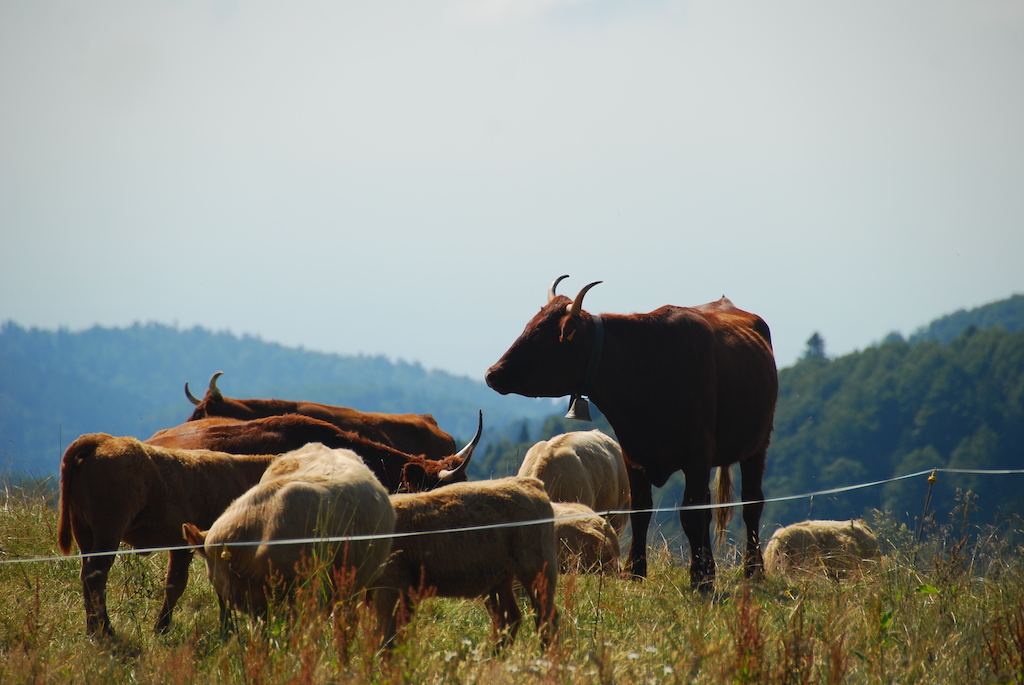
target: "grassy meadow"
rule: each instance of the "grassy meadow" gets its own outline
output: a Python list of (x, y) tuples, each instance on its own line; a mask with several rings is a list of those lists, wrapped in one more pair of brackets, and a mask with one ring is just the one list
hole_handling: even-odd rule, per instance
[[(210, 683), (779, 683), (1024, 683), (1024, 552), (1020, 519), (995, 528), (976, 525), (959, 511), (947, 525), (933, 527), (917, 545), (917, 533), (882, 516), (872, 522), (880, 536), (884, 559), (867, 573), (837, 581), (816, 573), (796, 579), (744, 583), (734, 548), (719, 549), (718, 593), (708, 599), (689, 591), (687, 566), (678, 558), (679, 541), (670, 544), (656, 535), (647, 581), (573, 574), (560, 577), (557, 598), (562, 624), (558, 646), (542, 654), (528, 606), (516, 644), (500, 656), (493, 654), (490, 623), (482, 601), (424, 598), (400, 648), (385, 662), (376, 654), (373, 620), (359, 600), (327, 612), (318, 608), (313, 591), (301, 593), (293, 609), (281, 609), (263, 625), (241, 620), (232, 634), (221, 634), (215, 597), (198, 557), (168, 635), (151, 632), (161, 601), (166, 554), (122, 556), (112, 567), (107, 601), (118, 638), (99, 642), (85, 636), (78, 561), (0, 564), (0, 683), (161, 683), (191, 685)], [(55, 555), (56, 518), (52, 491), (11, 490), (0, 496), (0, 560)]]

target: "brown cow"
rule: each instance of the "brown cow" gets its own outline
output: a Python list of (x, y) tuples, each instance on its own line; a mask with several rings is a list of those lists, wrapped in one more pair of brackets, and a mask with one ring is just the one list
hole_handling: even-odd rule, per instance
[[(95, 433), (81, 436), (66, 449), (61, 462), (58, 544), (62, 554), (70, 554), (72, 535), (83, 555), (81, 575), (88, 633), (113, 634), (106, 606), (106, 582), (114, 555), (88, 556), (95, 553), (115, 552), (122, 541), (135, 548), (169, 547), (185, 545), (181, 526), (188, 521), (208, 528), (233, 500), (257, 483), (274, 456), (239, 456), (204, 450), (175, 450), (144, 444), (134, 438)], [(188, 549), (170, 550), (163, 605), (155, 629), (163, 632), (169, 627), (172, 610), (186, 587), (192, 551)]]
[(187, 449), (207, 449), (234, 454), (279, 454), (293, 450), (311, 442), (319, 442), (331, 448), (345, 448), (356, 451), (390, 492), (427, 490), (442, 484), (465, 480), (468, 467), (482, 432), (482, 413), (479, 414), (477, 434), (461, 452), (439, 459), (430, 459), (417, 455), (411, 455), (373, 441), (351, 431), (345, 431), (333, 424), (300, 414), (287, 414), (243, 421), (218, 417), (189, 421), (176, 427), (160, 430), (144, 442), (148, 444)]
[[(505, 523), (520, 523), (540, 520), (544, 523), (400, 537), (394, 539), (392, 555), (377, 582), (371, 599), (383, 634), (383, 647), (392, 647), (402, 619), (411, 617), (413, 593), (427, 591), (442, 597), (485, 597), (500, 649), (513, 641), (522, 617), (512, 586), (517, 579), (526, 590), (534, 609), (542, 644), (547, 648), (557, 631), (558, 616), (555, 601), (558, 564), (553, 523), (553, 510), (541, 482), (533, 478), (510, 477), (496, 480), (452, 484), (427, 493), (391, 495), (396, 515), (395, 532), (429, 532)], [(395, 612), (400, 599), (404, 604), (405, 614)]]
[[(589, 396), (610, 422), (622, 448), (630, 478), (632, 541), (629, 558), (633, 575), (640, 578), (647, 574), (646, 539), (652, 512), (652, 485), (661, 487), (673, 472), (682, 470), (686, 478), (683, 506), (708, 505), (712, 499), (708, 483), (713, 467), (719, 467), (717, 495), (720, 502), (730, 498), (730, 465), (739, 462), (742, 479), (743, 517), (746, 528), (745, 570), (748, 576), (760, 575), (763, 567), (758, 531), (763, 504), (762, 481), (778, 391), (778, 378), (767, 325), (759, 316), (738, 309), (726, 298), (698, 307), (665, 306), (649, 313), (625, 315), (593, 315), (581, 309), (584, 295), (596, 282), (584, 287), (574, 300), (554, 294), (560, 278), (551, 285), (548, 301), (506, 353), (485, 375), (488, 385), (502, 394), (515, 393), (532, 397)], [(691, 548), (690, 584), (704, 592), (713, 590), (715, 568), (710, 533), (711, 509), (682, 509), (680, 519)], [(719, 509), (719, 531), (732, 509)]]
[(224, 372), (217, 372), (212, 376), (205, 396), (201, 401), (191, 394), (186, 383), (185, 392), (190, 401), (196, 406), (189, 421), (218, 416), (246, 420), (293, 413), (309, 416), (337, 425), (341, 429), (355, 432), (369, 439), (410, 454), (423, 455), (431, 459), (441, 459), (455, 453), (455, 441), (449, 434), (439, 429), (434, 418), (428, 414), (394, 414), (361, 412), (354, 409), (301, 401), (289, 401), (273, 399), (235, 399), (224, 397), (215, 383)]
[[(630, 501), (628, 475), (619, 445), (610, 437), (595, 429), (590, 431), (578, 431), (557, 435), (548, 440), (539, 441), (528, 450), (517, 475), (535, 477), (543, 481), (551, 502), (579, 502), (596, 511), (626, 511)], [(624, 531), (628, 518), (626, 512), (606, 515), (618, 535)]]
[[(272, 572), (285, 596), (291, 598), (300, 563), (316, 556), (314, 571), (324, 573), (328, 586), (334, 589), (335, 572), (351, 573), (353, 591), (364, 588), (379, 575), (391, 549), (391, 538), (376, 538), (338, 542), (308, 542), (296, 544), (269, 544), (283, 540), (389, 534), (394, 530), (395, 514), (384, 488), (355, 452), (345, 449), (330, 449), (316, 442), (279, 456), (264, 473), (259, 483), (233, 502), (205, 533), (191, 523), (184, 524), (183, 534), (190, 544), (197, 545), (218, 596), (222, 626), (227, 624), (231, 608), (265, 617), (271, 595)], [(237, 544), (246, 542), (264, 543), (249, 545)]]

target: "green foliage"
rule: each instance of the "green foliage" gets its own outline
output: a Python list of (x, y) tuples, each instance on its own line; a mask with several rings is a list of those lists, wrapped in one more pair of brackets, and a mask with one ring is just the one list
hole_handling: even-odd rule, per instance
[(1011, 332), (1024, 331), (1024, 294), (1015, 294), (1009, 298), (969, 310), (962, 309), (938, 319), (910, 335), (910, 342), (914, 343), (926, 340), (932, 340), (947, 344), (969, 328), (982, 329), (1000, 326)]
[[(780, 396), (766, 475), (766, 493), (783, 495), (883, 479), (930, 468), (999, 469), (1021, 467), (1020, 455), (1024, 452), (1024, 332), (1010, 333), (1001, 327), (984, 330), (969, 329), (947, 345), (929, 340), (912, 345), (898, 339), (832, 360), (808, 356), (792, 367), (780, 371)], [(923, 501), (926, 484), (920, 479), (814, 501), (811, 511), (806, 502), (769, 504), (766, 519), (786, 523), (806, 518), (852, 518), (875, 508), (913, 515)], [(940, 476), (934, 497), (938, 507), (950, 506), (957, 488), (984, 491), (983, 511), (988, 517), (1020, 511), (1020, 478), (965, 475)]]

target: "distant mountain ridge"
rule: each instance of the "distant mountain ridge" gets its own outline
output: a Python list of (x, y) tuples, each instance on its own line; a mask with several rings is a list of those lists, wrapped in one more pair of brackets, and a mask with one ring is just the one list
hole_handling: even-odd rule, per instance
[(929, 324), (914, 331), (907, 340), (912, 344), (926, 340), (932, 340), (947, 344), (966, 330), (971, 327), (981, 330), (998, 326), (1002, 326), (1012, 333), (1024, 330), (1024, 294), (1014, 294), (1010, 298), (987, 304), (968, 310), (961, 309), (935, 320)]
[(184, 422), (193, 410), (183, 391), (186, 380), (195, 396), (202, 397), (213, 372), (226, 372), (217, 385), (226, 396), (305, 400), (356, 408), (365, 411), (430, 413), (456, 440), (468, 439), (475, 430), (477, 411), (483, 409), (486, 433), (491, 434), (513, 422), (544, 417), (552, 411), (549, 401), (514, 396), (502, 397), (479, 381), (380, 356), (346, 356), (289, 348), (253, 337), (196, 328), (182, 329), (154, 323), (138, 324), (125, 328), (94, 327), (83, 331), (27, 329), (9, 321), (0, 326), (0, 472), (15, 471), (41, 476), (56, 473), (62, 450), (82, 433), (99, 432), (147, 438), (157, 430)]

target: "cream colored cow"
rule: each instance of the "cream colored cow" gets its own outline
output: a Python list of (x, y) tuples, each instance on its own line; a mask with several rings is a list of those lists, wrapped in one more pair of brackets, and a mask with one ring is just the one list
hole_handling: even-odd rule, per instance
[(535, 444), (529, 449), (517, 475), (536, 477), (542, 481), (552, 502), (577, 502), (585, 505), (597, 512), (610, 511), (628, 512), (606, 516), (617, 535), (621, 535), (628, 521), (630, 505), (629, 482), (621, 450), (617, 442), (597, 429), (561, 434)]

